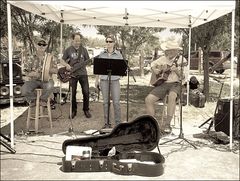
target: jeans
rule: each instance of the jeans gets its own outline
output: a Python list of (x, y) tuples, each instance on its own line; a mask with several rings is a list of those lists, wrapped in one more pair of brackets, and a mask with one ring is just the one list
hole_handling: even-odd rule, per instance
[[(120, 85), (119, 80), (113, 80), (111, 81), (110, 94), (110, 100), (111, 98), (113, 102), (114, 114), (115, 123), (116, 125), (120, 123), (121, 121), (121, 115), (120, 98)], [(100, 83), (100, 85), (102, 93), (103, 99), (104, 117), (105, 124), (107, 124), (108, 123), (108, 91), (109, 87), (108, 80), (101, 80)], [(110, 115), (110, 109), (109, 111), (109, 115)], [(110, 118), (109, 116), (109, 120), (110, 120)], [(111, 122), (109, 121), (109, 123)]]
[(81, 75), (75, 78), (71, 78), (70, 83), (70, 84), (72, 87), (72, 111), (78, 112), (77, 111), (77, 105), (76, 96), (77, 86), (78, 80), (80, 84), (82, 89), (83, 99), (83, 111), (88, 111), (89, 109), (89, 87), (88, 76), (86, 75)]
[(25, 97), (28, 102), (36, 100), (36, 93), (35, 89), (40, 88), (44, 89), (43, 90), (42, 94), (40, 98), (40, 100), (42, 100), (46, 102), (51, 93), (53, 93), (54, 86), (54, 82), (51, 78), (48, 82), (44, 82), (39, 80), (34, 80), (26, 81), (22, 87), (22, 95), (25, 96)]

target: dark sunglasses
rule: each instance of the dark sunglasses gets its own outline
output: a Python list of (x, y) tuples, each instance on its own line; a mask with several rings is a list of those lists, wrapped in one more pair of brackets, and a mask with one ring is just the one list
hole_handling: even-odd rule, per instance
[(113, 41), (106, 41), (106, 43), (113, 43)]
[(38, 43), (38, 46), (44, 46), (44, 48), (47, 44)]

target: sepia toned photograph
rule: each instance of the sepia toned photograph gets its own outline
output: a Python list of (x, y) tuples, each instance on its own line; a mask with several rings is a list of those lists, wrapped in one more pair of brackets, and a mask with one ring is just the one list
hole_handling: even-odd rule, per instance
[(1, 180), (239, 180), (240, 103), (239, 22), (240, 0), (216, 1), (53, 1), (2, 0), (0, 4), (1, 8), (0, 79), (0, 126), (0, 142)]

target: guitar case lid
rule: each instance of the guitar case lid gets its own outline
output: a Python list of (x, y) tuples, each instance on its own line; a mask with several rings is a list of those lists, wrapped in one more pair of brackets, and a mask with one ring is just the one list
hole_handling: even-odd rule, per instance
[(101, 135), (84, 137), (75, 139), (69, 139), (64, 141), (62, 145), (62, 150), (65, 155), (66, 153), (66, 146), (84, 146), (91, 147), (93, 153), (97, 153), (97, 155), (102, 156), (106, 156), (109, 150), (115, 147), (116, 151), (121, 153), (125, 152), (136, 151), (150, 151), (156, 148), (158, 145), (160, 137), (160, 133), (158, 123), (155, 118), (149, 115), (143, 115), (130, 122), (122, 123), (118, 124), (110, 133)]

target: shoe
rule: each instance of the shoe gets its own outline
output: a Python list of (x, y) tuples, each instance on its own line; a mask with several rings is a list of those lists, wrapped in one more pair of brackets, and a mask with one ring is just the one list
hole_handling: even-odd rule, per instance
[(172, 132), (172, 128), (169, 126), (168, 126), (164, 128), (164, 132), (167, 134), (170, 134)]
[(47, 107), (47, 101), (41, 100), (40, 101), (40, 106)]
[(86, 117), (87, 118), (91, 118), (92, 117), (89, 111), (84, 111), (84, 113)]
[(102, 129), (111, 128), (112, 127), (111, 124), (104, 124), (104, 127), (103, 125)]
[(72, 111), (72, 113), (71, 118), (69, 115), (69, 118), (73, 119), (76, 115), (78, 113), (76, 111)]

